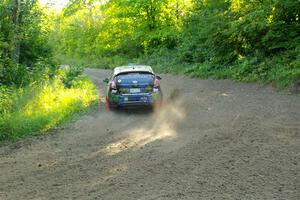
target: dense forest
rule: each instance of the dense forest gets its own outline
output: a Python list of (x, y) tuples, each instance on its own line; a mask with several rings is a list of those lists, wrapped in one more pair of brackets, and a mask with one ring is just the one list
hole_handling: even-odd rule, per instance
[[(243, 81), (260, 81), (281, 88), (293, 88), (300, 85), (300, 0), (132, 0), (71, 0), (61, 11), (47, 6), (42, 7), (38, 0), (1, 0), (0, 6), (0, 140), (23, 137), (24, 135), (42, 131), (46, 131), (93, 104), (98, 99), (94, 87), (82, 73), (84, 67), (111, 68), (117, 65), (132, 63), (147, 64), (152, 65), (158, 72), (181, 73), (199, 77), (228, 78)], [(71, 69), (60, 69), (61, 64), (71, 65)]]
[(58, 32), (52, 35), (56, 53), (60, 56), (64, 56), (63, 60), (71, 60), (75, 58), (84, 64), (94, 67), (112, 67), (116, 65), (135, 62), (150, 64), (164, 72), (181, 72), (202, 77), (229, 78), (246, 81), (262, 81), (271, 83), (275, 86), (289, 86), (300, 78), (300, 35), (300, 26), (299, 19), (300, 1), (296, 0), (162, 0), (142, 0), (128, 1), (124, 0), (94, 1), (72, 0), (56, 19), (56, 25)]

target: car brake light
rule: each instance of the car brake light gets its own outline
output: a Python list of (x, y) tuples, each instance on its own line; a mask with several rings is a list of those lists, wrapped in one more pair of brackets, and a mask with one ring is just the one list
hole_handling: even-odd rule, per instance
[(117, 89), (115, 81), (114, 80), (110, 83), (109, 87), (112, 89), (116, 90)]
[(160, 86), (160, 81), (156, 78), (155, 77), (154, 83), (154, 87), (157, 88)]

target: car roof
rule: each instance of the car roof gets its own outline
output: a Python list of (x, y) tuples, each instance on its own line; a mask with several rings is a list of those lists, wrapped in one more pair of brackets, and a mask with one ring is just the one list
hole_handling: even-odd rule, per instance
[(152, 70), (151, 66), (143, 65), (131, 65), (129, 66), (121, 66), (114, 68), (114, 76), (115, 76), (122, 73), (135, 72), (146, 72), (154, 74), (153, 70)]

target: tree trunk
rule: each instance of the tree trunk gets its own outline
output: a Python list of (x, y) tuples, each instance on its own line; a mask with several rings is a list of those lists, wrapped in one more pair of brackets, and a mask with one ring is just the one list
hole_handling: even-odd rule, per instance
[(19, 5), (18, 0), (12, 0), (13, 8), (13, 23), (16, 24), (18, 19), (18, 11)]
[(15, 47), (14, 51), (12, 53), (12, 57), (15, 62), (18, 63), (20, 62), (20, 54), (21, 50), (20, 41), (20, 37), (22, 32), (21, 28), (22, 20), (22, 11), (21, 13), (22, 0), (12, 0), (13, 6), (13, 8), (12, 19), (15, 26), (16, 34), (14, 43)]
[(180, 4), (178, 0), (176, 2), (176, 17), (177, 23), (180, 17)]

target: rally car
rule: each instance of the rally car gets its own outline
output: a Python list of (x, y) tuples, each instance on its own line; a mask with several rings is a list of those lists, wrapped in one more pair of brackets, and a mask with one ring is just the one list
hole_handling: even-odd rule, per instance
[(150, 66), (142, 65), (131, 65), (129, 66), (123, 66), (114, 68), (113, 72), (110, 78), (106, 78), (103, 82), (107, 83), (106, 98), (106, 103), (108, 108), (122, 107), (135, 106), (148, 106), (152, 107), (161, 104), (162, 100), (162, 93), (160, 83), (161, 78), (155, 74)]

